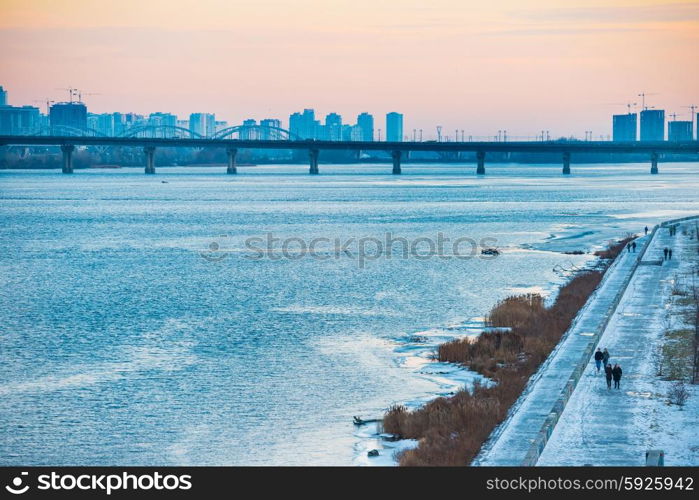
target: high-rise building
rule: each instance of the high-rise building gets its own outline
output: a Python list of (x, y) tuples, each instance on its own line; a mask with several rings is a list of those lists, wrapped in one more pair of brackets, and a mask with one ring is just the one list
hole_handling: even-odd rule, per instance
[(180, 128), (188, 130), (190, 129), (189, 122), (189, 120), (179, 120), (178, 118), (177, 122), (177, 126)]
[(342, 118), (340, 114), (334, 113), (328, 113), (325, 118), (325, 128), (327, 140), (334, 141), (338, 141), (342, 140)]
[(363, 128), (358, 124), (350, 127), (350, 131), (349, 138), (350, 141), (365, 141), (365, 132)]
[(149, 115), (147, 122), (147, 127), (152, 128), (151, 135), (153, 137), (173, 137), (177, 136), (176, 130), (177, 124), (177, 116), (173, 114), (169, 113), (156, 112)]
[(280, 133), (281, 125), (281, 121), (277, 119), (262, 119), (260, 122), (260, 135), (261, 133), (260, 139), (265, 140), (281, 139)]
[(239, 131), (239, 138), (242, 140), (254, 140), (258, 139), (258, 129), (256, 120), (252, 119), (245, 119)]
[(317, 129), (316, 131), (317, 122), (315, 119), (315, 114), (313, 109), (304, 109), (302, 116), (303, 137), (315, 139), (317, 135)]
[(92, 113), (88, 113), (87, 118), (87, 128), (96, 131), (98, 134), (106, 136), (115, 136), (115, 114), (113, 113), (96, 114)]
[(291, 114), (289, 118), (289, 131), (292, 136), (300, 136), (301, 126), (302, 117), (300, 113), (296, 112)]
[(361, 130), (361, 141), (373, 141), (374, 133), (374, 120), (372, 115), (365, 112), (358, 115), (357, 121), (357, 125)]
[(627, 113), (629, 114), (613, 115), (613, 141), (637, 141), (637, 113)]
[(0, 107), (0, 134), (13, 135), (28, 135), (36, 133), (41, 125), (41, 116), (38, 108), (31, 106), (24, 106), (18, 107), (5, 105)]
[(391, 112), (386, 115), (386, 140), (390, 142), (399, 142), (403, 140), (403, 115), (399, 113), (395, 112)]
[(115, 118), (113, 113), (104, 113), (99, 115), (98, 114), (97, 125), (96, 130), (103, 134), (107, 136), (115, 136)]
[(229, 126), (228, 121), (221, 121), (217, 120), (214, 124), (215, 128), (215, 132), (217, 133), (229, 128)]
[(651, 110), (647, 109), (640, 112), (640, 141), (663, 141), (665, 138), (665, 114), (664, 110)]
[(342, 125), (342, 129), (341, 136), (343, 141), (349, 141), (353, 139), (351, 139), (352, 129), (354, 127), (348, 124), (344, 124)]
[(54, 104), (50, 107), (49, 121), (52, 128), (59, 127), (68, 127), (83, 130), (87, 128), (87, 108), (83, 102), (62, 102)]
[(0, 106), (4, 106), (8, 105), (7, 98), (7, 92), (1, 85), (0, 88)]
[(190, 129), (193, 133), (198, 134), (203, 137), (213, 136), (215, 132), (215, 114), (209, 113), (191, 113), (189, 121)]
[(315, 118), (315, 114), (313, 109), (304, 109), (303, 113), (293, 113), (289, 119), (289, 131), (294, 135), (304, 139), (317, 139), (319, 122)]
[(124, 115), (119, 112), (112, 113), (113, 118), (114, 130), (114, 135), (119, 136), (123, 134), (125, 130), (125, 122)]
[(668, 141), (693, 141), (693, 121), (672, 121), (668, 123)]

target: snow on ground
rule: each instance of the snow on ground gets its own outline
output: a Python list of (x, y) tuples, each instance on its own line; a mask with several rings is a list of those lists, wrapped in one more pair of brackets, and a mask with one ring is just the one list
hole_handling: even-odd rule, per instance
[[(639, 265), (613, 317), (600, 340), (599, 346), (610, 350), (612, 363), (619, 363), (623, 370), (620, 390), (608, 390), (603, 374), (597, 374), (592, 360), (579, 382), (536, 465), (548, 465), (644, 465), (646, 449), (660, 449), (665, 451), (665, 465), (699, 465), (699, 392), (696, 386), (686, 385), (691, 395), (684, 409), (667, 403), (667, 393), (672, 383), (658, 377), (655, 359), (666, 329), (675, 329), (689, 326), (682, 323), (682, 305), (671, 299), (676, 280), (682, 281), (697, 263), (696, 242), (682, 233), (684, 228), (691, 230), (694, 225), (693, 221), (679, 228), (674, 238), (665, 227), (658, 230), (644, 258), (649, 265)], [(673, 248), (673, 260), (654, 265), (648, 261), (661, 260), (664, 247)]]
[[(486, 328), (483, 317), (474, 317), (469, 320), (444, 327), (421, 331), (409, 335), (395, 350), (399, 356), (397, 360), (398, 365), (413, 371), (417, 376), (435, 383), (436, 391), (403, 403), (409, 410), (415, 410), (437, 397), (450, 397), (464, 387), (472, 387), (476, 381), (486, 385), (489, 379), (458, 364), (434, 361), (434, 354), (440, 344), (455, 339), (478, 336)], [(418, 441), (413, 439), (393, 440), (393, 436), (383, 433), (380, 425), (376, 422), (370, 422), (364, 425), (356, 426), (354, 435), (358, 440), (354, 447), (355, 455), (354, 464), (362, 466), (394, 466), (398, 464), (398, 457), (402, 451), (414, 448), (418, 445)], [(367, 456), (371, 450), (376, 450), (379, 455)], [(366, 416), (362, 415), (362, 418), (376, 419), (376, 415)]]
[[(523, 393), (510, 411), (510, 417), (493, 432), (490, 441), (485, 444), (478, 457), (474, 460), (473, 465), (492, 466), (520, 466), (525, 459), (533, 441), (537, 436), (582, 356), (596, 332), (600, 331), (607, 314), (626, 281), (631, 275), (638, 253), (623, 252), (605, 274), (603, 281), (587, 303), (577, 316), (573, 324), (558, 345), (532, 378)], [(640, 252), (648, 237), (638, 238)]]

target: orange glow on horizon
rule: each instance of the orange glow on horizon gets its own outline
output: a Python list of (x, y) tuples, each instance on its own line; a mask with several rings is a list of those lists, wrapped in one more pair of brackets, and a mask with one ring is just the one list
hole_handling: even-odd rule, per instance
[(527, 135), (546, 129), (556, 135), (611, 133), (611, 114), (626, 112), (625, 102), (640, 102), (639, 92), (653, 93), (647, 103), (689, 120), (688, 105), (699, 104), (699, 70), (695, 61), (699, 46), (699, 1), (625, 0), (527, 0), (462, 1), (370, 0), (260, 0), (256, 2), (213, 0), (123, 0), (119, 2), (78, 0), (0, 0), (0, 83), (9, 93), (10, 104), (38, 104), (34, 100), (65, 98), (66, 93), (56, 88), (72, 86), (97, 95), (84, 98), (92, 112), (173, 112), (184, 118), (191, 112), (212, 112), (234, 124), (246, 118), (280, 118), (285, 124), (291, 112), (311, 106), (321, 118), (328, 112), (340, 112), (346, 122), (353, 122), (363, 110), (375, 114), (377, 128), (383, 128), (384, 113), (396, 110), (405, 114), (405, 134), (422, 127), (428, 137), (438, 124), (448, 131), (464, 129), (467, 135), (492, 135), (505, 128), (510, 136)]

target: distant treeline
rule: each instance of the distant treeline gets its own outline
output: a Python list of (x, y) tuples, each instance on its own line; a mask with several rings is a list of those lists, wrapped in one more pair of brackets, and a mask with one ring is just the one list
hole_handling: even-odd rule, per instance
[[(59, 147), (21, 147), (14, 146), (0, 148), (0, 169), (24, 169), (61, 168), (62, 156)], [(89, 147), (76, 149), (73, 155), (73, 167), (78, 169), (101, 165), (140, 166), (144, 165), (144, 154), (141, 148), (131, 147)], [(157, 148), (155, 156), (155, 166), (171, 166), (195, 164), (224, 164), (227, 160), (224, 148)], [(240, 149), (236, 158), (238, 163), (275, 164), (307, 164), (309, 154), (303, 150), (254, 150)], [(362, 152), (350, 150), (346, 151), (327, 150), (320, 152), (320, 163), (350, 163), (391, 162), (389, 151), (370, 151)], [(499, 153), (491, 152), (486, 155), (486, 163), (562, 164), (561, 153)], [(626, 163), (649, 162), (649, 154), (589, 153), (577, 153), (572, 155), (572, 163)], [(450, 153), (412, 152), (403, 158), (403, 163), (417, 162), (422, 163), (454, 163), (475, 162), (475, 152)], [(659, 159), (663, 162), (697, 161), (697, 155), (685, 154), (665, 154)]]

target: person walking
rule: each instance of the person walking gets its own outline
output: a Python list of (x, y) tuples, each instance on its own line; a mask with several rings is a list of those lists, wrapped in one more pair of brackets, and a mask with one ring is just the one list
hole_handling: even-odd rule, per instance
[(608, 390), (611, 389), (611, 385), (613, 376), (613, 370), (611, 366), (612, 365), (607, 364), (606, 366), (605, 364), (605, 374), (606, 382)]
[(630, 253), (631, 251), (631, 245), (630, 241), (627, 245), (627, 252)]
[(635, 241), (633, 241), (632, 244), (632, 249), (635, 254), (636, 250), (637, 245)]
[(606, 367), (609, 363), (610, 354), (607, 349), (606, 347), (603, 351), (602, 356), (603, 366)]
[(644, 231), (645, 231), (645, 235), (649, 234), (648, 233), (648, 229), (649, 230), (647, 226), (645, 226)]
[(671, 260), (672, 258), (672, 250), (670, 247), (668, 250), (668, 260)]
[(668, 256), (668, 249), (666, 246), (663, 250), (664, 256), (664, 260), (667, 260)]
[(598, 349), (597, 347), (597, 351), (595, 352), (594, 357), (596, 368), (596, 372), (599, 373), (601, 368), (603, 358), (603, 354), (599, 347)]
[(611, 371), (614, 382), (614, 388), (616, 389), (620, 389), (620, 380), (622, 376), (622, 369), (619, 364), (615, 364)]

